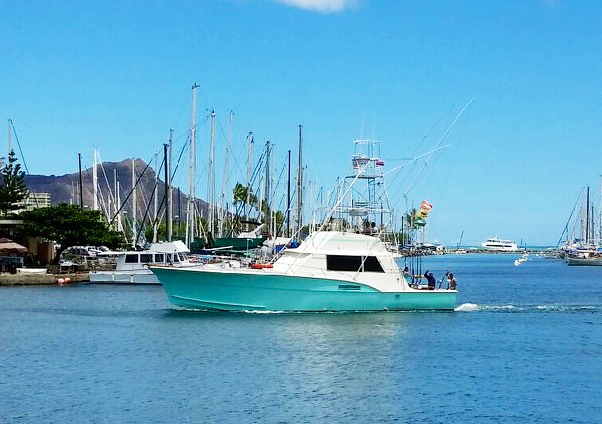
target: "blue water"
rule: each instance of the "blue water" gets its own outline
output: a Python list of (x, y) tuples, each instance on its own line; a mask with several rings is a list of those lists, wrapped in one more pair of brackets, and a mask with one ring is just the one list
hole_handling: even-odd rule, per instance
[(517, 268), (513, 262), (519, 255), (451, 255), (426, 258), (423, 267), (428, 267), (439, 279), (449, 267), (458, 278), (458, 311), (445, 313), (423, 312), (351, 314), (213, 313), (189, 312), (172, 309), (160, 286), (129, 286), (75, 285), (68, 287), (0, 287), (0, 423), (62, 423), (67, 422), (130, 423), (372, 423), (376, 422), (449, 423), (602, 423), (602, 267), (569, 267), (558, 261), (533, 258)]

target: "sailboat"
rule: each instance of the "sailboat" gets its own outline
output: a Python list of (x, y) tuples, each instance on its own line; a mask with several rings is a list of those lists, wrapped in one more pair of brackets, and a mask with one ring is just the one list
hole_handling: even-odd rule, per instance
[[(564, 246), (560, 248), (561, 255), (564, 256), (566, 261), (569, 266), (602, 266), (602, 247), (596, 245), (594, 234), (595, 233), (594, 216), (594, 207), (590, 205), (590, 187), (586, 186), (585, 204), (581, 214), (581, 238), (571, 243), (568, 242), (569, 237), (567, 233), (567, 240)], [(572, 216), (579, 202), (579, 198), (571, 214)], [(565, 230), (565, 232), (568, 228), (568, 221)]]

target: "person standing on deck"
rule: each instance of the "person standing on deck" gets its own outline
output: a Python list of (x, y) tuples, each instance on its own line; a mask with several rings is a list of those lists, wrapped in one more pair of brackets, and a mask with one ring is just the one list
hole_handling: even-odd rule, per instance
[(450, 272), (448, 275), (448, 289), (452, 290), (456, 290), (457, 284), (455, 277), (454, 278), (453, 273)]
[(428, 289), (430, 290), (434, 290), (436, 285), (436, 281), (434, 277), (433, 273), (427, 270), (424, 275), (427, 280), (428, 284)]

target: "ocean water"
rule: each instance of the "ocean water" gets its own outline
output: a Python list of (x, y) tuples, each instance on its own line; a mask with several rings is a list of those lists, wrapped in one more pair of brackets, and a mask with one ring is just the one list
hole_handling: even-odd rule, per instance
[(323, 423), (602, 423), (602, 267), (568, 267), (561, 262), (533, 256), (519, 268), (512, 263), (519, 255), (467, 255), (426, 257), (423, 264), (439, 278), (450, 268), (458, 279), (458, 309), (454, 312), (312, 313), (211, 313), (180, 311), (170, 306), (160, 286), (116, 286), (83, 284), (66, 287), (0, 287), (0, 422), (5, 423)]

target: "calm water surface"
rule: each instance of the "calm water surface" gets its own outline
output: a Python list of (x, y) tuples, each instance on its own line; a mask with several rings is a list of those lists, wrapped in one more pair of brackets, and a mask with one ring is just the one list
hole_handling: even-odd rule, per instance
[(77, 285), (69, 287), (0, 287), (0, 423), (62, 423), (66, 422), (143, 423), (300, 423), (331, 422), (335, 423), (402, 422), (435, 423), (602, 423), (602, 267), (568, 267), (561, 262), (534, 257), (517, 268), (513, 262), (519, 255), (453, 255), (426, 258), (422, 266), (440, 278), (449, 267), (458, 279), (458, 309), (454, 312), (263, 314), (186, 312), (172, 308), (160, 287)]

